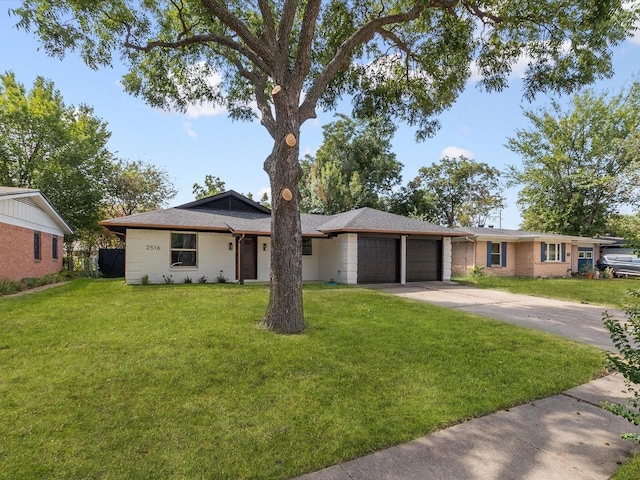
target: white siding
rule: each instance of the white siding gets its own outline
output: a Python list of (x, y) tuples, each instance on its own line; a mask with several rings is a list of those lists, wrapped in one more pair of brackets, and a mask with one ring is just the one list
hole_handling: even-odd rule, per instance
[[(257, 237), (257, 281), (269, 282), (270, 278), (271, 242), (271, 237)], [(265, 243), (267, 246), (265, 251), (264, 247)]]
[(47, 213), (30, 202), (13, 199), (0, 200), (0, 222), (7, 224), (44, 232), (60, 236), (64, 234), (55, 221)]
[[(320, 247), (319, 243), (324, 240), (314, 238), (312, 241), (312, 255), (302, 255), (302, 269), (303, 281), (319, 281), (323, 280), (320, 275), (319, 267), (320, 263)], [(270, 282), (270, 277), (271, 241), (270, 237), (258, 237), (257, 246), (258, 244), (257, 267), (258, 273), (257, 277), (258, 281)], [(266, 243), (266, 250), (263, 248)]]
[[(182, 283), (188, 275), (195, 284), (201, 276), (206, 276), (209, 283), (215, 282), (220, 274), (230, 281), (236, 281), (235, 268), (235, 242), (232, 234), (209, 233), (197, 232), (197, 267), (171, 267), (170, 242), (170, 231), (157, 230), (127, 229), (126, 260), (126, 282), (132, 284), (139, 284), (143, 275), (148, 275), (149, 283), (164, 283), (163, 275), (167, 277), (170, 275), (175, 283)], [(230, 241), (234, 246), (233, 250), (228, 250)]]
[(319, 264), (319, 269), (320, 279), (324, 281), (334, 281), (340, 283), (354, 284), (357, 283), (357, 234), (344, 234), (330, 239), (319, 239), (320, 253), (322, 260)]
[(452, 268), (452, 246), (451, 237), (443, 237), (442, 246), (442, 280), (447, 281), (451, 280)]
[(303, 275), (303, 281), (328, 281), (329, 279), (322, 278), (320, 271), (320, 252), (321, 250), (320, 243), (327, 240), (325, 239), (318, 239), (314, 238), (311, 240), (312, 244), (312, 255), (302, 255)]

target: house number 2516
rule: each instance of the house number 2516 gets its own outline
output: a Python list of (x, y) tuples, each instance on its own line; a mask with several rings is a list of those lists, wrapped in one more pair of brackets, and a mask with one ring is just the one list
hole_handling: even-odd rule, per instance
[(160, 251), (160, 246), (158, 245), (152, 245), (148, 244), (147, 246), (146, 244), (146, 250)]

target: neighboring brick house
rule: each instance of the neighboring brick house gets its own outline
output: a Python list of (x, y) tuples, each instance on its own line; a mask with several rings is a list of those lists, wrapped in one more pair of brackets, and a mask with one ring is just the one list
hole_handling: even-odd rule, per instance
[(600, 246), (614, 243), (608, 240), (565, 235), (491, 228), (473, 228), (465, 227), (460, 229), (468, 232), (467, 236), (452, 239), (452, 274), (456, 276), (465, 275), (476, 266), (484, 266), (484, 273), (502, 276), (531, 277), (543, 277), (564, 276), (573, 272), (579, 272), (589, 268), (594, 268), (599, 252)]
[(9, 187), (0, 187), (0, 279), (18, 281), (24, 278), (39, 277), (61, 271), (63, 267), (63, 238), (65, 234), (72, 234), (71, 229), (39, 190)]

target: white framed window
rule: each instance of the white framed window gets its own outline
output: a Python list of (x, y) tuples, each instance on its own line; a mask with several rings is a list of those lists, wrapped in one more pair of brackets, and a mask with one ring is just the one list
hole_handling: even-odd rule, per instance
[(500, 266), (502, 261), (502, 254), (501, 243), (499, 242), (492, 242), (491, 247), (491, 266)]
[(172, 232), (171, 234), (170, 263), (171, 267), (197, 267), (197, 233), (182, 233)]
[(541, 247), (541, 262), (565, 262), (566, 250), (566, 245), (562, 243), (548, 243), (542, 242)]
[(486, 265), (489, 267), (507, 267), (507, 242), (495, 242), (487, 241), (487, 258)]

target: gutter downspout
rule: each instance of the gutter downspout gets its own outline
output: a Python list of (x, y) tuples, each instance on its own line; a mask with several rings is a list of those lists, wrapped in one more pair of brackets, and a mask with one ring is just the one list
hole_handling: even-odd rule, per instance
[(242, 247), (245, 237), (245, 233), (240, 235), (235, 235), (236, 241), (236, 276), (240, 285), (244, 285), (244, 278), (242, 272)]

